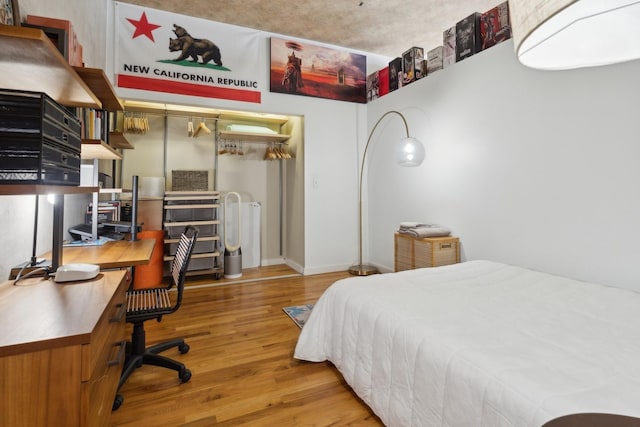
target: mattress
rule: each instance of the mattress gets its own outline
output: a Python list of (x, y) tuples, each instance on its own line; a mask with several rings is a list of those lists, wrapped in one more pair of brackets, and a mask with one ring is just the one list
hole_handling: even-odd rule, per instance
[(632, 291), (583, 282), (509, 265), (486, 261), (472, 261), (459, 264), (340, 280), (328, 288), (318, 300), (298, 339), (294, 355), (297, 359), (318, 362), (327, 360), (334, 364), (354, 390), (388, 426), (539, 426), (561, 415), (583, 412), (604, 412), (640, 417), (640, 294)]

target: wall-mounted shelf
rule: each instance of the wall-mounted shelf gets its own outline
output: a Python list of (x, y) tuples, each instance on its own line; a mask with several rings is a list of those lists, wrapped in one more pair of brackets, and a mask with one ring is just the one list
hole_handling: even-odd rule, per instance
[(110, 132), (109, 137), (109, 142), (112, 147), (118, 149), (134, 149), (134, 147), (125, 137), (122, 132)]
[(115, 160), (121, 160), (123, 156), (108, 145), (103, 141), (93, 139), (89, 140), (83, 139), (81, 146), (81, 158), (84, 159)]
[(39, 29), (14, 26), (0, 25), (0, 82), (0, 86), (7, 89), (26, 90), (46, 93), (59, 103), (67, 106), (101, 108), (101, 103), (98, 98), (67, 62), (43, 31)]
[(229, 131), (223, 130), (219, 132), (219, 137), (222, 139), (242, 141), (257, 142), (271, 143), (272, 142), (282, 143), (286, 141), (290, 138), (290, 135), (282, 134), (272, 134), (249, 132)]
[(91, 91), (95, 94), (102, 104), (102, 109), (110, 111), (122, 111), (124, 108), (122, 102), (117, 96), (113, 87), (102, 69), (82, 67), (73, 67), (73, 69), (87, 85)]
[(91, 193), (99, 190), (99, 187), (86, 187), (72, 186), (50, 185), (28, 184), (6, 184), (4, 185), (0, 185), (0, 195), (37, 195), (60, 194), (78, 194)]

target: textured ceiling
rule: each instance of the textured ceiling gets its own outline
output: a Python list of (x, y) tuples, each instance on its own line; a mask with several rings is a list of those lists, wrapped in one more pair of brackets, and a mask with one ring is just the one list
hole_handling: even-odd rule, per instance
[(411, 46), (423, 47), (426, 51), (442, 44), (442, 32), (473, 12), (484, 12), (499, 4), (503, 0), (416, 0), (412, 1), (394, 0), (332, 0), (326, 1), (286, 0), (124, 0), (128, 3), (260, 30), (272, 33), (321, 42), (391, 57), (399, 56)]

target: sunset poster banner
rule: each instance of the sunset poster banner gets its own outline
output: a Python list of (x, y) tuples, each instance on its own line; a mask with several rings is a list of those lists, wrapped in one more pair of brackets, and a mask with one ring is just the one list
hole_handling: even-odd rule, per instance
[(115, 67), (117, 87), (147, 91), (257, 103), (261, 103), (261, 92), (266, 89), (264, 79), (259, 72), (258, 55), (260, 47), (260, 36), (258, 31), (202, 19), (119, 2), (115, 2)]
[(271, 36), (270, 43), (270, 92), (316, 97), (351, 102), (366, 103), (366, 56), (349, 52), (345, 50), (335, 49)]

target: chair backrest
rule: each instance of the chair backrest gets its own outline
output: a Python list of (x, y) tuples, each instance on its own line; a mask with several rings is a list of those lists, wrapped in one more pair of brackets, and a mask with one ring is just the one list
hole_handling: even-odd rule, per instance
[(172, 284), (168, 287), (176, 286), (177, 294), (177, 300), (175, 305), (173, 311), (177, 310), (181, 304), (184, 285), (187, 270), (196, 241), (199, 229), (189, 224), (181, 234), (177, 249), (172, 262), (170, 271), (172, 280)]

